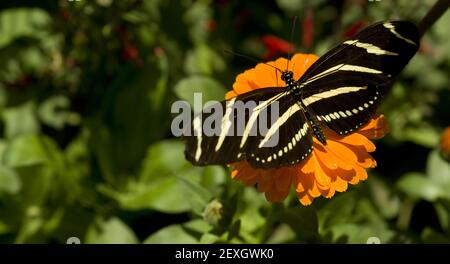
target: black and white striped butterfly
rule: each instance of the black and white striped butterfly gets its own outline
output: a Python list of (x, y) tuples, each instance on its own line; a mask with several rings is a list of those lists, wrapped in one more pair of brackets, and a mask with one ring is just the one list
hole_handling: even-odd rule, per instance
[[(220, 134), (216, 135), (207, 135), (202, 130), (203, 121), (211, 114), (207, 107), (195, 117), (189, 130), (191, 134), (183, 137), (186, 144), (185, 157), (195, 165), (226, 164), (246, 160), (255, 168), (272, 168), (296, 164), (302, 161), (311, 153), (313, 146), (313, 136), (326, 145), (326, 139), (321, 128), (325, 126), (342, 135), (351, 133), (364, 125), (370, 120), (394, 79), (403, 69), (419, 48), (419, 34), (417, 28), (413, 23), (405, 21), (386, 21), (371, 25), (360, 32), (353, 38), (344, 42), (332, 49), (316, 61), (299, 80), (294, 80), (292, 71), (282, 71), (281, 78), (285, 83), (285, 87), (273, 87), (255, 90), (238, 96), (231, 100), (219, 102), (223, 110)], [(279, 105), (279, 115), (264, 135), (250, 135), (251, 129), (258, 125), (260, 112), (275, 102)], [(242, 134), (229, 133), (238, 118), (232, 106), (238, 101), (246, 102), (253, 101), (259, 104), (250, 112), (245, 113), (243, 118), (245, 126)], [(263, 145), (276, 133), (278, 133), (278, 144), (268, 147)]]

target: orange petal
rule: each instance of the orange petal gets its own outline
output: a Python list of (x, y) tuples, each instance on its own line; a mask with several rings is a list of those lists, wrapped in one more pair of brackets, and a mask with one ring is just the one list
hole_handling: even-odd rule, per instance
[(349, 183), (353, 185), (354, 185), (358, 184), (360, 180), (358, 175), (357, 174), (356, 169), (354, 170), (355, 172), (355, 176), (349, 181), (347, 182)]
[(335, 189), (333, 185), (330, 185), (330, 188), (326, 194), (321, 194), (325, 197), (328, 198), (332, 198), (334, 195), (336, 190)]
[(294, 186), (297, 193), (298, 192), (305, 192), (306, 189), (305, 188), (302, 182), (302, 181), (297, 180)]
[(308, 189), (308, 194), (315, 198), (315, 197), (319, 197), (321, 194), (317, 185), (315, 181), (313, 181), (313, 183), (312, 188)]
[(267, 65), (260, 63), (253, 69), (255, 70), (253, 74), (258, 77), (253, 79), (254, 82), (257, 88), (256, 89), (264, 88), (269, 87), (275, 87), (279, 86), (284, 83), (281, 79), (280, 73), (275, 69)]
[(237, 96), (238, 94), (233, 90), (229, 91), (228, 91), (225, 96), (225, 99), (228, 100)]
[(260, 179), (257, 186), (259, 192), (265, 192), (271, 189), (273, 184), (273, 180), (271, 175), (264, 171), (263, 171), (260, 176)]
[(389, 130), (387, 122), (383, 115), (381, 115), (377, 117), (372, 119), (368, 124), (363, 127), (359, 129), (357, 133), (361, 134), (371, 139), (377, 139), (383, 137), (387, 134)]
[(361, 180), (366, 180), (368, 177), (367, 171), (363, 168), (362, 167), (357, 165), (358, 166), (355, 166), (356, 173), (358, 178)]
[(348, 186), (347, 181), (346, 181), (339, 177), (336, 177), (336, 179), (332, 184), (335, 190), (339, 192), (343, 192), (347, 190)]
[(372, 168), (376, 167), (376, 162), (370, 154), (360, 147), (350, 147), (356, 154), (357, 152), (358, 160), (357, 164), (362, 167), (365, 168)]
[(318, 143), (314, 144), (315, 147), (313, 152), (317, 157), (319, 160), (323, 161), (324, 165), (328, 168), (333, 170), (334, 169), (341, 168), (345, 170), (351, 170), (352, 168), (351, 164), (336, 157), (333, 153), (329, 151), (320, 143)]
[(322, 160), (317, 160), (316, 163), (315, 174), (315, 178), (318, 184), (325, 187), (325, 186), (329, 188), (330, 182), (331, 184), (331, 180), (330, 178), (326, 172), (323, 167), (325, 167), (322, 162)]
[(308, 175), (314, 173), (315, 165), (315, 159), (314, 157), (316, 154), (314, 150), (309, 156), (308, 158), (307, 158), (299, 164), (301, 173)]
[(366, 137), (361, 134), (357, 133), (354, 133), (344, 137), (341, 137), (338, 141), (349, 145), (363, 146), (366, 150), (366, 151), (371, 152), (375, 151), (375, 146), (373, 142), (371, 141)]
[(353, 152), (347, 147), (345, 145), (333, 140), (328, 140), (327, 143), (327, 147), (325, 147), (328, 151), (334, 154), (334, 156), (348, 164), (355, 164), (357, 161), (357, 157), (355, 153)]
[(285, 199), (289, 193), (289, 189), (286, 191), (279, 192), (274, 189), (271, 190), (265, 193), (265, 196), (268, 201), (273, 202), (279, 202)]
[(301, 194), (297, 194), (297, 195), (299, 198), (300, 203), (305, 206), (310, 205), (314, 199), (314, 198), (307, 194), (308, 193), (303, 193)]
[(295, 54), (292, 58), (290, 63), (289, 66), (289, 70), (293, 71), (294, 75), (294, 79), (298, 80), (314, 62), (318, 60), (319, 57), (315, 55), (311, 54)]
[(340, 170), (340, 169), (335, 171), (336, 177), (342, 178), (341, 179), (346, 181), (350, 181), (355, 178), (357, 178), (356, 172), (353, 168), (350, 170)]
[(288, 169), (283, 171), (285, 172), (281, 174), (281, 173), (275, 177), (274, 176), (275, 187), (277, 191), (284, 192), (285, 190), (289, 190), (291, 185), (292, 179), (291, 174)]
[(313, 185), (313, 173), (308, 174), (304, 174), (301, 170), (298, 170), (298, 175), (294, 178), (294, 182), (296, 189), (297, 192), (306, 192), (306, 190), (311, 189)]

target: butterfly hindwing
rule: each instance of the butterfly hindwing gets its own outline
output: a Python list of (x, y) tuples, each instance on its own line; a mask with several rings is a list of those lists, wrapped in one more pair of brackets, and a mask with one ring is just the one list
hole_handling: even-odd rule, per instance
[(312, 152), (312, 138), (310, 128), (305, 117), (303, 108), (289, 95), (282, 103), (279, 108), (279, 118), (268, 126), (268, 130), (263, 135), (259, 135), (251, 139), (250, 143), (247, 147), (247, 153), (249, 153), (248, 160), (253, 167), (262, 168), (268, 168), (288, 166), (299, 163), (307, 157)]

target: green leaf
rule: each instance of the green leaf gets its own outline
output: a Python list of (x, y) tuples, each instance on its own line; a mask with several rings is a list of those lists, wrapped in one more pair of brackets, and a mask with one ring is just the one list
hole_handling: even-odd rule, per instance
[(82, 243), (93, 244), (131, 244), (138, 243), (138, 239), (132, 230), (124, 223), (117, 217), (113, 217), (107, 220), (100, 220), (95, 223), (91, 225), (86, 234), (85, 241), (82, 241)]
[(170, 225), (161, 229), (153, 234), (143, 241), (144, 244), (195, 244), (199, 243), (199, 240), (187, 232), (185, 228), (181, 225)]
[(265, 201), (264, 196), (259, 193), (256, 189), (252, 188), (245, 188), (242, 197), (237, 196), (238, 204), (237, 212), (234, 216), (235, 221), (237, 219), (241, 220), (241, 232), (250, 233), (256, 232), (262, 229), (267, 220), (262, 214), (260, 209), (264, 207), (268, 207), (267, 201)]
[(147, 153), (142, 166), (143, 168), (140, 174), (140, 181), (145, 182), (157, 179), (175, 175), (181, 171), (187, 168), (191, 168), (191, 166), (186, 160), (184, 156), (184, 147), (183, 143), (179, 140), (165, 140), (152, 145), (148, 148)]
[(192, 209), (198, 213), (202, 212), (206, 204), (212, 197), (211, 193), (199, 184), (202, 169), (198, 168), (194, 168), (185, 160), (183, 152), (184, 148), (183, 144), (179, 141), (173, 140), (166, 140), (153, 145), (148, 148), (147, 155), (143, 162), (143, 168), (137, 181), (130, 181), (124, 191), (117, 191), (105, 186), (100, 186), (100, 191), (118, 201), (121, 208), (128, 210), (152, 209), (167, 213), (178, 213), (187, 211)]
[(39, 131), (39, 124), (36, 117), (36, 106), (34, 102), (30, 101), (30, 102), (24, 104), (16, 107), (6, 108), (3, 112), (2, 118), (5, 123), (5, 134), (6, 138), (12, 138), (19, 135), (24, 134), (35, 133)]
[(131, 182), (125, 192), (120, 192), (112, 190), (104, 186), (100, 187), (99, 191), (117, 200), (121, 208), (127, 210), (134, 210), (151, 209), (166, 213), (179, 213), (188, 211), (191, 207), (190, 203), (186, 198), (186, 197), (180, 189), (179, 183), (175, 177), (168, 177), (166, 178), (158, 179), (146, 184), (135, 182)]
[(177, 96), (181, 99), (187, 101), (193, 108), (194, 104), (194, 93), (199, 93), (201, 96), (201, 102), (196, 102), (197, 104), (201, 103), (204, 104), (209, 101), (213, 100), (220, 101), (224, 99), (225, 93), (226, 91), (222, 84), (213, 79), (209, 77), (199, 76), (191, 76), (183, 79), (177, 83), (174, 89)]
[(7, 96), (8, 98), (7, 94), (6, 89), (5, 89), (3, 84), (1, 82), (0, 85), (0, 116), (2, 116), (2, 112), (5, 106), (7, 101)]
[(424, 199), (430, 201), (434, 201), (443, 194), (439, 186), (432, 181), (428, 178), (426, 178), (422, 173), (417, 173), (411, 172), (413, 173), (408, 173), (403, 176), (398, 180), (396, 184), (398, 188), (410, 196), (415, 198), (419, 198)]
[(238, 220), (232, 224), (228, 232), (228, 240), (231, 240), (236, 237), (239, 237), (240, 229), (241, 225), (241, 221), (239, 220)]
[(41, 37), (43, 33), (39, 29), (46, 25), (50, 20), (50, 16), (43, 9), (35, 8), (9, 8), (11, 9), (6, 9), (0, 12), (0, 48), (1, 48), (7, 45), (16, 38), (21, 37), (29, 36), (36, 37)]
[(318, 212), (318, 216), (320, 228), (321, 231), (329, 227), (337, 224), (348, 223), (352, 218), (354, 210), (356, 206), (356, 197), (355, 192), (347, 192), (334, 198), (330, 201)]
[(312, 207), (297, 207), (284, 210), (280, 217), (280, 220), (290, 226), (295, 233), (297, 237), (300, 241), (312, 242), (317, 240), (318, 234), (318, 220), (317, 215), (315, 211)]
[(430, 227), (425, 227), (421, 235), (422, 240), (426, 243), (437, 244), (449, 244), (450, 242), (450, 241), (449, 237), (443, 234), (438, 232)]
[(29, 134), (18, 137), (15, 137), (7, 146), (4, 153), (4, 163), (9, 166), (14, 167), (29, 166), (43, 163), (48, 161), (47, 153), (42, 141), (41, 137), (35, 134)]
[[(66, 243), (67, 239), (70, 237), (77, 237), (81, 239), (81, 243), (85, 243), (84, 239), (88, 230), (92, 227), (94, 222), (98, 221), (98, 211), (94, 211), (78, 203), (73, 203), (71, 204), (67, 204), (61, 205), (63, 208), (63, 210), (60, 208), (56, 209), (54, 213), (49, 220), (54, 223), (45, 223), (43, 228), (54, 230), (51, 234), (55, 240), (62, 243)], [(61, 217), (61, 210), (63, 214)], [(88, 199), (84, 199), (85, 202)]]
[(349, 224), (338, 224), (330, 227), (330, 231), (332, 235), (332, 241), (339, 243), (362, 244), (366, 244), (369, 238), (374, 237), (379, 239), (381, 243), (388, 243), (394, 238), (395, 234), (394, 232), (388, 229), (384, 228), (371, 226), (367, 225)]
[(70, 101), (67, 97), (60, 95), (56, 95), (49, 98), (42, 103), (39, 107), (38, 112), (39, 116), (43, 123), (57, 129), (62, 129), (66, 122), (68, 118), (69, 114), (68, 109), (70, 105)]
[(437, 145), (439, 141), (439, 134), (435, 128), (426, 126), (422, 126), (418, 127), (408, 127), (404, 128), (403, 132), (405, 138), (419, 145), (427, 147), (431, 147), (431, 148)]
[(200, 185), (182, 176), (179, 176), (178, 179), (181, 185), (182, 194), (185, 198), (190, 204), (191, 209), (196, 213), (201, 214), (208, 203), (212, 198), (212, 194), (206, 189)]
[(226, 179), (230, 176), (228, 175), (226, 170), (221, 166), (207, 166), (203, 169), (203, 173), (201, 179), (201, 185), (206, 188), (210, 190), (220, 187), (220, 185), (225, 183)]
[(207, 37), (209, 32), (205, 29), (205, 25), (209, 18), (210, 19), (212, 15), (212, 11), (210, 7), (204, 2), (200, 1), (196, 1), (188, 5), (188, 8), (184, 14), (183, 20), (187, 25), (187, 30), (189, 31), (191, 39), (194, 43), (199, 43), (207, 41)]
[(187, 230), (201, 234), (208, 232), (212, 229), (211, 225), (208, 224), (208, 223), (201, 219), (196, 219), (192, 220), (183, 224), (183, 227)]
[(297, 11), (303, 9), (305, 5), (305, 2), (301, 0), (278, 0), (276, 1), (279, 7), (287, 11)]
[(15, 194), (19, 192), (21, 189), (22, 183), (16, 172), (12, 169), (2, 165), (0, 165), (0, 194), (3, 192), (11, 194)]
[(0, 235), (7, 233), (11, 231), (11, 228), (5, 223), (1, 221), (0, 222)]
[(373, 203), (376, 205), (378, 211), (386, 218), (393, 218), (398, 215), (400, 207), (400, 201), (399, 197), (394, 194), (392, 190), (388, 186), (388, 185), (379, 178), (372, 174), (369, 180), (369, 187), (371, 191)]
[(268, 244), (276, 244), (287, 243), (290, 241), (295, 241), (296, 235), (290, 227), (286, 224), (281, 224), (275, 229), (273, 231), (271, 235), (266, 242)]
[(450, 194), (450, 164), (442, 158), (437, 150), (433, 150), (428, 157), (426, 168), (427, 177), (428, 177), (445, 191)]
[(122, 16), (124, 20), (130, 22), (134, 24), (142, 23), (148, 21), (148, 18), (146, 14), (141, 11), (137, 10), (138, 11), (135, 10), (131, 11), (130, 11), (123, 14)]
[(201, 45), (197, 45), (193, 51), (189, 51), (186, 58), (184, 67), (186, 72), (191, 75), (195, 74), (210, 75), (217, 71), (220, 72), (224, 70), (226, 66), (223, 58), (218, 55), (215, 51), (208, 46), (204, 44), (199, 44)]
[(220, 238), (219, 236), (210, 233), (206, 233), (201, 236), (200, 241), (201, 244), (212, 244), (217, 242)]
[(19, 230), (15, 239), (15, 243), (16, 243), (20, 244), (25, 243), (33, 237), (41, 228), (44, 223), (44, 220), (42, 216), (42, 208), (38, 206), (32, 205), (34, 206), (29, 206), (26, 211), (25, 219), (23, 219), (23, 222)]
[[(435, 203), (434, 206), (435, 209), (441, 226), (443, 229), (449, 231), (450, 229), (450, 210), (445, 208), (445, 205), (444, 205), (440, 203)], [(442, 200), (442, 202), (449, 201), (447, 200)]]

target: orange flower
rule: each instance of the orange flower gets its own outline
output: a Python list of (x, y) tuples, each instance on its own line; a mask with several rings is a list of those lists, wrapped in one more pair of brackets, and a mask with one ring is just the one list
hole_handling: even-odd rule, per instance
[[(375, 145), (369, 140), (383, 137), (387, 132), (387, 125), (382, 115), (372, 119), (366, 125), (355, 132), (344, 136), (340, 136), (330, 129), (322, 128), (327, 139), (327, 145), (323, 145), (313, 137), (313, 150), (309, 157), (298, 164), (292, 166), (267, 169), (260, 169), (254, 168), (246, 161), (231, 164), (232, 170), (232, 178), (241, 181), (247, 186), (256, 185), (260, 192), (264, 192), (267, 200), (271, 202), (279, 202), (285, 199), (290, 191), (292, 185), (295, 189), (299, 200), (303, 205), (310, 205), (314, 198), (321, 196), (331, 198), (336, 192), (343, 192), (347, 190), (349, 183), (354, 185), (363, 180), (367, 179), (366, 169), (376, 167), (376, 162), (369, 153), (375, 151)], [(231, 91), (226, 94), (227, 99), (252, 90), (267, 87), (284, 86), (284, 83), (274, 69), (263, 64), (258, 64), (256, 67), (238, 75)], [(289, 70), (293, 71), (295, 79), (299, 79), (305, 72), (319, 57), (308, 54), (296, 54), (289, 63)], [(284, 57), (268, 63), (282, 69), (286, 69), (287, 61)]]
[(439, 146), (441, 154), (442, 154), (443, 158), (449, 161), (450, 161), (450, 127), (446, 127), (448, 128), (445, 128), (443, 133), (442, 134), (440, 142), (440, 146)]

